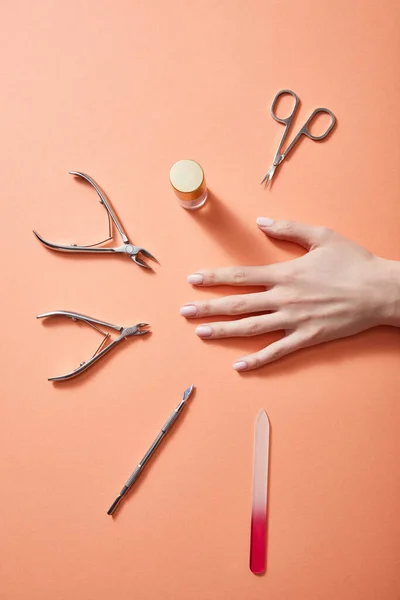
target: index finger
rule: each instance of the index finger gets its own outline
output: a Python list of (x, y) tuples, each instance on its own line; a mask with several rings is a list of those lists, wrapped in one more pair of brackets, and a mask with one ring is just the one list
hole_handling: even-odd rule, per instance
[(279, 263), (270, 265), (245, 267), (227, 267), (215, 269), (201, 270), (195, 272), (188, 276), (187, 281), (194, 285), (215, 286), (220, 285), (247, 286), (245, 285), (266, 286), (274, 285), (279, 282), (283, 274), (284, 267), (284, 263)]

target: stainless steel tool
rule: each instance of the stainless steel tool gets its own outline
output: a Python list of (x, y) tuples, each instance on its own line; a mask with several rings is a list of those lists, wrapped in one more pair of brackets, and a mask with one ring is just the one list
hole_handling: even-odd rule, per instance
[[(79, 313), (60, 310), (62, 311), (53, 311), (41, 314), (36, 318), (45, 318), (61, 316), (69, 318), (75, 321), (82, 321), (92, 327), (103, 335), (103, 340), (93, 355), (90, 359), (81, 363), (79, 367), (72, 371), (62, 375), (49, 378), (49, 381), (58, 381), (70, 379), (78, 375), (86, 370), (100, 359), (120, 342), (128, 337), (148, 334), (150, 331), (144, 328), (150, 326), (146, 323), (140, 323), (127, 327), (116, 325), (87, 316)], [(110, 333), (104, 331), (99, 327), (105, 327), (113, 329), (119, 333), (119, 336), (106, 346), (105, 343), (110, 339)]]
[(165, 423), (160, 432), (144, 456), (130, 476), (107, 512), (108, 515), (112, 515), (115, 511), (118, 505), (122, 499), (137, 480), (141, 474), (145, 466), (167, 433), (178, 418), (186, 404), (187, 401), (193, 393), (194, 385), (192, 385), (185, 390), (181, 401)]
[[(142, 247), (133, 245), (130, 241), (104, 193), (92, 178), (84, 173), (76, 171), (70, 171), (71, 174), (84, 179), (94, 188), (98, 195), (100, 203), (105, 207), (108, 218), (109, 233), (107, 238), (91, 245), (78, 245), (74, 244), (68, 245), (61, 245), (46, 241), (35, 229), (33, 232), (38, 240), (49, 249), (64, 252), (92, 253), (96, 254), (113, 253), (123, 254), (127, 256), (140, 266), (146, 268), (151, 269), (151, 267), (139, 257), (139, 254), (151, 259), (156, 260), (153, 255)], [(113, 239), (111, 222), (113, 222), (123, 241), (123, 245), (116, 247), (97, 247)]]
[[(276, 93), (269, 112), (274, 120), (285, 125), (285, 128), (275, 154), (272, 165), (262, 180), (261, 184), (266, 183), (266, 188), (271, 181), (278, 166), (282, 163), (299, 140), (303, 135), (315, 141), (320, 141), (327, 137), (335, 125), (336, 119), (333, 113), (328, 108), (318, 108), (314, 110), (297, 134), (286, 150), (282, 153), (282, 148), (284, 144), (299, 104), (299, 98), (294, 92), (288, 89), (283, 89)], [(318, 136), (311, 134), (310, 127), (312, 122), (316, 116), (323, 113), (330, 115), (331, 121), (328, 127), (324, 133)], [(276, 107), (279, 100), (282, 95), (288, 95), (292, 96), (294, 100), (294, 104), (290, 114), (284, 118), (278, 117), (276, 113)]]

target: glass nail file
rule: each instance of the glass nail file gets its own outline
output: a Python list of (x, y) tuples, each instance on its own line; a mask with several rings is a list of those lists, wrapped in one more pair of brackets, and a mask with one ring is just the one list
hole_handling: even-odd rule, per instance
[(266, 563), (267, 519), (267, 500), (269, 460), (270, 426), (269, 421), (265, 410), (261, 410), (258, 415), (256, 420), (254, 434), (254, 455), (253, 478), (252, 504), (250, 546), (250, 570), (255, 574), (260, 574), (265, 571)]
[(140, 462), (130, 476), (117, 497), (107, 512), (108, 515), (112, 515), (115, 511), (121, 500), (138, 479), (145, 466), (152, 456), (162, 440), (178, 418), (186, 404), (187, 401), (193, 393), (194, 385), (192, 385), (185, 390), (181, 401), (170, 416)]

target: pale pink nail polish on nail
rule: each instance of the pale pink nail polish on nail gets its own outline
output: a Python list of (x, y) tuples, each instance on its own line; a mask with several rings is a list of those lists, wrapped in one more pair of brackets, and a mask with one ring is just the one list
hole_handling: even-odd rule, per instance
[(248, 367), (248, 363), (245, 361), (238, 361), (233, 364), (233, 368), (238, 371), (242, 371), (247, 369)]
[(187, 279), (188, 283), (196, 285), (197, 284), (199, 284), (203, 283), (203, 275), (196, 273), (188, 276)]
[(258, 217), (256, 220), (257, 224), (261, 227), (268, 227), (273, 225), (274, 224), (274, 220), (270, 218), (264, 217)]
[(188, 317), (192, 317), (196, 315), (197, 313), (197, 309), (195, 305), (186, 305), (180, 308), (180, 314), (183, 316)]
[(212, 331), (211, 327), (207, 326), (200, 326), (196, 328), (196, 334), (200, 337), (209, 337), (212, 335)]

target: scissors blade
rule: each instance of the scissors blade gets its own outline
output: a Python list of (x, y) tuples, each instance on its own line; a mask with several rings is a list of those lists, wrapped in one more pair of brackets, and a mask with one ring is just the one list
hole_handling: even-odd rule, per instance
[(277, 165), (272, 165), (271, 167), (264, 177), (260, 183), (260, 185), (264, 184), (265, 182), (265, 187), (269, 187), (268, 186), (272, 179), (274, 175)]

